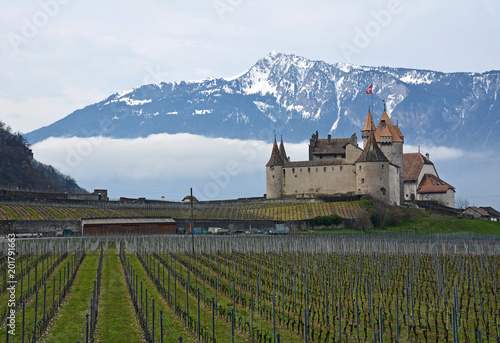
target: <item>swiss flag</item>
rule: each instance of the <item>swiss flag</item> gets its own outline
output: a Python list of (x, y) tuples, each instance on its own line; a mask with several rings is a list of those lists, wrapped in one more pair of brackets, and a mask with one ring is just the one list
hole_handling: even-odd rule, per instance
[(372, 83), (366, 90), (366, 94), (372, 94)]

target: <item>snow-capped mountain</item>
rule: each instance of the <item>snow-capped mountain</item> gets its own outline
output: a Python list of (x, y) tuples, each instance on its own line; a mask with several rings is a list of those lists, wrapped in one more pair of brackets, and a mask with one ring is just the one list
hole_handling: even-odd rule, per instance
[(408, 144), (446, 145), (463, 148), (500, 147), (497, 137), (500, 132), (500, 70), (481, 73), (444, 73), (432, 71), (397, 68), (359, 66), (341, 63), (330, 64), (297, 56), (273, 52), (260, 60), (245, 73), (230, 79), (214, 78), (200, 81), (151, 84), (117, 93), (98, 103), (87, 106), (48, 126), (25, 135), (32, 144), (49, 137), (86, 137), (99, 135), (120, 138), (142, 137), (155, 133), (191, 133), (207, 136), (246, 139), (256, 138), (271, 141), (274, 131), (288, 142), (296, 142), (309, 139), (312, 132), (318, 130), (323, 137), (331, 132), (334, 137), (347, 137), (356, 132), (359, 136), (372, 97), (364, 92), (373, 83), (374, 120), (378, 122), (383, 110), (383, 99), (394, 124), (398, 123)]

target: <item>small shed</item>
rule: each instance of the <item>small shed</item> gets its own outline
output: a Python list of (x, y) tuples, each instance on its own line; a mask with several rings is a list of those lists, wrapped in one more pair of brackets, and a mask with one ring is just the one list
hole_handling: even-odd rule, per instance
[(82, 235), (148, 235), (171, 234), (176, 234), (175, 221), (171, 218), (162, 217), (140, 218), (136, 217), (132, 218), (85, 218), (81, 219)]
[(466, 209), (466, 210), (462, 212), (461, 216), (466, 218), (477, 219), (483, 219), (490, 220), (490, 216), (488, 212), (485, 209), (472, 206)]
[(479, 207), (484, 210), (489, 214), (491, 222), (492, 221), (500, 222), (500, 212), (491, 207)]

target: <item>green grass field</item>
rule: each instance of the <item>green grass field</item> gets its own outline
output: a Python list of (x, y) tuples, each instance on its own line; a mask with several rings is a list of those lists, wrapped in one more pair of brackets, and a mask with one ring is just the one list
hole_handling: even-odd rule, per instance
[(104, 256), (101, 290), (101, 299), (98, 316), (99, 320), (99, 324), (96, 337), (98, 342), (120, 343), (137, 342), (144, 342), (141, 328), (135, 315), (135, 311), (131, 300), (128, 296), (128, 291), (127, 286), (119, 257), (116, 249), (110, 248)]
[(395, 226), (390, 226), (382, 230), (378, 228), (364, 230), (360, 229), (334, 229), (308, 230), (307, 233), (330, 234), (376, 234), (403, 233), (426, 234), (459, 234), (463, 233), (467, 234), (488, 235), (500, 235), (500, 223), (484, 220), (458, 219), (421, 219), (416, 221), (408, 222)]

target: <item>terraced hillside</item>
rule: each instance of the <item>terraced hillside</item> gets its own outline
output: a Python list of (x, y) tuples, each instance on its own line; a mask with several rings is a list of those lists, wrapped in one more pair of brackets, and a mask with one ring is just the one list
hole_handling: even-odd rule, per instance
[[(305, 220), (320, 216), (336, 214), (344, 218), (355, 218), (361, 209), (359, 200), (346, 202), (324, 202), (316, 203), (302, 202), (279, 203), (273, 202), (251, 203), (219, 203), (212, 205), (194, 206), (194, 219), (219, 219), (242, 220), (273, 220), (282, 221)], [(132, 208), (123, 207), (105, 208), (72, 207), (25, 205), (10, 205), (2, 204), (0, 208), (0, 220), (73, 220), (82, 218), (103, 217), (134, 217), (167, 216), (180, 219), (186, 219), (190, 218), (189, 206), (182, 206), (176, 205), (148, 206)]]

